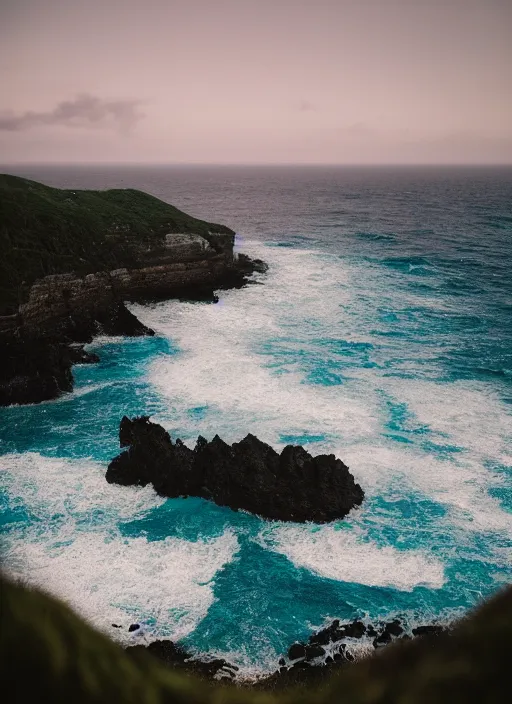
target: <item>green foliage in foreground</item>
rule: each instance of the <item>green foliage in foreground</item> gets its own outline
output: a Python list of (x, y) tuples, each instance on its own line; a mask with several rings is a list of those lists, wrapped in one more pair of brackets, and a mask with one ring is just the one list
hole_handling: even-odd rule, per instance
[(122, 189), (101, 191), (83, 190), (65, 190), (49, 187), (37, 182), (9, 175), (0, 175), (0, 314), (15, 312), (19, 302), (23, 301), (29, 286), (36, 279), (49, 274), (75, 272), (82, 274), (134, 265), (140, 251), (159, 244), (165, 234), (190, 232), (205, 235), (210, 231), (230, 233), (228, 228), (191, 217), (174, 207), (148, 194), (133, 189)]
[(88, 626), (63, 604), (41, 593), (14, 585), (4, 580), (1, 585), (0, 651), (3, 691), (10, 693), (7, 701), (88, 704), (161, 704), (173, 702), (177, 704), (351, 704), (447, 704), (508, 702), (510, 693), (510, 657), (512, 637), (512, 590), (503, 593), (458, 625), (451, 634), (394, 644), (364, 661), (348, 666), (319, 689), (269, 693), (231, 686), (211, 686), (165, 669), (148, 656), (133, 659), (118, 646)]

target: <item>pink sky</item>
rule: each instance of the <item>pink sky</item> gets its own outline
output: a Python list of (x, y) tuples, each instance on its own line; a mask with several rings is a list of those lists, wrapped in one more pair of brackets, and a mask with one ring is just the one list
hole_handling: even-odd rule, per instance
[(0, 162), (24, 162), (307, 163), (512, 163), (512, 0), (0, 0)]

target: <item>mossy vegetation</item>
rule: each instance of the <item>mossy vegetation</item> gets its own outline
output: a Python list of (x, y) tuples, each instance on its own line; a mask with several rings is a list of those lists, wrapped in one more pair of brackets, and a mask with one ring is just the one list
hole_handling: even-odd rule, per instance
[(121, 189), (100, 191), (58, 189), (12, 175), (0, 174), (0, 316), (16, 312), (18, 305), (25, 300), (30, 285), (37, 279), (46, 275), (73, 272), (83, 274), (135, 265), (143, 252), (159, 246), (165, 234), (190, 232), (205, 236), (210, 232), (232, 233), (227, 227), (197, 219), (146, 193), (131, 189)]

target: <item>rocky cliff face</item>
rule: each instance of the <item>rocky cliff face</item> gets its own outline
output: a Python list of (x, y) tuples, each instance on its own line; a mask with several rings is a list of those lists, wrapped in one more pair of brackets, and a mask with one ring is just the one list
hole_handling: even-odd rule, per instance
[(50, 275), (35, 281), (30, 288), (27, 299), (19, 307), (16, 314), (0, 317), (0, 405), (36, 402), (49, 399), (72, 389), (71, 364), (76, 360), (66, 347), (71, 343), (88, 343), (98, 333), (114, 335), (152, 335), (152, 331), (141, 324), (125, 307), (124, 301), (140, 301), (179, 297), (215, 301), (214, 288), (242, 287), (251, 271), (265, 269), (263, 262), (253, 262), (243, 255), (239, 258), (233, 254), (234, 233), (209, 233), (206, 237), (191, 233), (168, 235), (156, 246), (140, 250), (135, 267), (101, 271), (80, 276), (70, 273)]
[(94, 314), (120, 301), (152, 299), (186, 295), (188, 290), (202, 291), (207, 298), (207, 291), (225, 284), (243, 283), (244, 271), (233, 253), (234, 235), (209, 233), (209, 241), (199, 235), (191, 234), (170, 234), (163, 240), (161, 247), (152, 247), (142, 252), (135, 268), (121, 268), (78, 276), (73, 273), (50, 275), (38, 280), (32, 284), (26, 301), (19, 306), (17, 314), (0, 318), (0, 330), (5, 332), (23, 328), (23, 334), (54, 330), (62, 319), (71, 316)]

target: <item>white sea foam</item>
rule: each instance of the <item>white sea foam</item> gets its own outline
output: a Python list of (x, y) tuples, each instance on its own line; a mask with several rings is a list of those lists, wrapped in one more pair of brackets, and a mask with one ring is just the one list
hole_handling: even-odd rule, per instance
[[(22, 579), (63, 599), (92, 624), (124, 643), (144, 637), (146, 624), (152, 639), (159, 637), (179, 639), (189, 634), (206, 615), (213, 601), (213, 582), (216, 572), (232, 559), (238, 545), (236, 537), (230, 531), (216, 539), (191, 542), (174, 538), (151, 542), (144, 538), (123, 538), (119, 533), (108, 536), (98, 533), (75, 533), (72, 538), (66, 531), (65, 535), (58, 535), (51, 541), (23, 537), (12, 534), (7, 541), (4, 568), (11, 576)], [(128, 626), (135, 622), (141, 624), (142, 629), (132, 636), (128, 631)], [(112, 628), (112, 622), (121, 625), (122, 629)]]
[[(5, 533), (3, 541), (3, 569), (12, 576), (44, 589), (63, 599), (94, 625), (122, 642), (144, 638), (144, 624), (150, 624), (152, 637), (182, 638), (194, 629), (207, 612), (214, 599), (213, 582), (216, 572), (232, 559), (238, 548), (237, 537), (229, 530), (218, 538), (193, 542), (169, 537), (161, 541), (150, 542), (145, 537), (127, 538), (120, 533), (117, 521), (141, 516), (164, 501), (150, 488), (117, 487), (107, 484), (104, 478), (104, 467), (96, 463), (45, 458), (33, 453), (21, 455), (6, 455), (1, 458), (0, 480), (12, 504), (23, 505), (35, 521)], [(142, 623), (142, 628), (133, 635), (127, 631), (132, 622)], [(112, 628), (111, 623), (122, 625), (122, 629)]]
[[(215, 412), (201, 422), (201, 431), (207, 433), (222, 432), (227, 439), (239, 439), (241, 435), (256, 427), (260, 438), (277, 444), (280, 434), (301, 434), (306, 430), (311, 433), (343, 435), (347, 432), (351, 438), (363, 438), (376, 431), (376, 422), (365, 406), (340, 387), (313, 386), (306, 384), (294, 361), (282, 366), (280, 375), (274, 372), (268, 356), (254, 353), (254, 348), (286, 330), (287, 325), (295, 326), (303, 315), (313, 323), (316, 318), (339, 316), (339, 286), (347, 286), (338, 267), (333, 266), (329, 257), (319, 257), (310, 262), (311, 253), (294, 251), (290, 256), (278, 255), (264, 286), (252, 286), (240, 291), (229, 291), (222, 294), (221, 304), (208, 306), (174, 302), (163, 303), (152, 307), (132, 306), (133, 311), (147, 324), (178, 342), (183, 353), (171, 359), (159, 359), (150, 368), (150, 379), (159, 391), (170, 399), (172, 420), (181, 419), (184, 425), (192, 425), (187, 413), (189, 407), (208, 406)], [(336, 295), (329, 295), (329, 286), (338, 291)], [(316, 334), (313, 324), (311, 336)]]
[(74, 460), (44, 457), (38, 453), (0, 455), (0, 480), (11, 501), (22, 503), (33, 516), (41, 520), (60, 515), (74, 522), (90, 515), (97, 517), (105, 516), (105, 521), (99, 521), (100, 525), (114, 520), (134, 518), (163, 503), (165, 499), (157, 496), (152, 487), (121, 487), (107, 483), (105, 479), (106, 468), (103, 464), (87, 460)]
[[(510, 461), (510, 417), (498, 396), (487, 385), (470, 382), (446, 383), (388, 376), (382, 369), (351, 367), (347, 383), (328, 387), (307, 382), (300, 355), (319, 354), (317, 341), (332, 334), (348, 341), (382, 345), (382, 339), (371, 332), (376, 321), (362, 315), (361, 298), (376, 290), (340, 259), (323, 254), (255, 245), (252, 253), (270, 262), (271, 269), (263, 284), (221, 293), (219, 305), (198, 305), (173, 301), (150, 306), (132, 306), (139, 319), (180, 345), (181, 354), (159, 358), (148, 367), (149, 380), (168, 401), (168, 412), (156, 421), (211, 436), (216, 432), (231, 442), (250, 432), (279, 447), (280, 435), (319, 435), (326, 439), (313, 445), (313, 452), (333, 452), (344, 460), (365, 490), (368, 500), (344, 522), (345, 528), (273, 525), (259, 535), (261, 545), (286, 556), (292, 563), (327, 578), (408, 591), (419, 585), (440, 589), (445, 580), (444, 569), (460, 550), (473, 550), (471, 530), (511, 532), (510, 516), (487, 491), (501, 480), (489, 467)], [(156, 542), (121, 536), (117, 522), (143, 515), (164, 501), (149, 487), (143, 489), (109, 486), (104, 479), (105, 467), (97, 463), (44, 458), (36, 455), (0, 457), (0, 477), (13, 502), (23, 503), (38, 520), (7, 535), (5, 554), (9, 571), (61, 595), (98, 626), (125, 640), (145, 636), (129, 636), (125, 626), (132, 622), (150, 622), (152, 637), (183, 637), (204, 617), (214, 597), (212, 587), (216, 572), (236, 555), (238, 540), (230, 530), (217, 539), (192, 542), (170, 538)], [(403, 550), (369, 540), (369, 527), (397, 527), (394, 513), (372, 515), (372, 500), (382, 496), (389, 502), (416, 495), (429, 497), (447, 507), (446, 516), (429, 519), (421, 526), (426, 543), (421, 549)], [(402, 421), (403, 434), (415, 442), (399, 443), (389, 437), (389, 414), (383, 394), (406, 407), (411, 416)], [(496, 567), (497, 583), (509, 556), (504, 548), (490, 549), (484, 559)], [(436, 533), (449, 532), (453, 545), (442, 544), (434, 558), (427, 546), (436, 544)], [(456, 446), (460, 452), (440, 452), (421, 445), (422, 438), (438, 445)], [(431, 348), (417, 345), (410, 354), (412, 360), (429, 359)], [(253, 652), (233, 654), (232, 660), (252, 668)], [(399, 527), (402, 537), (417, 526), (405, 516)], [(275, 662), (275, 653), (261, 643), (265, 662)], [(393, 292), (386, 291), (385, 307), (393, 308)], [(199, 407), (206, 409), (195, 418), (190, 409)], [(123, 629), (110, 629), (110, 622), (122, 623)], [(277, 340), (280, 354), (267, 347)]]
[(357, 467), (357, 476), (365, 490), (367, 497), (384, 495), (394, 497), (406, 495), (408, 491), (418, 492), (444, 505), (448, 511), (447, 517), (438, 519), (441, 525), (456, 524), (467, 530), (512, 531), (511, 516), (501, 506), (498, 500), (488, 493), (490, 486), (499, 486), (502, 479), (488, 470), (481, 460), (472, 458), (467, 452), (457, 453), (453, 457), (443, 458), (409, 445), (395, 445), (369, 442), (334, 449), (352, 469)]
[(392, 587), (401, 590), (409, 591), (419, 585), (440, 589), (444, 583), (444, 568), (440, 561), (422, 550), (399, 550), (389, 546), (381, 547), (367, 540), (357, 531), (344, 529), (338, 530), (332, 526), (324, 526), (318, 530), (306, 526), (279, 526), (268, 529), (260, 534), (259, 539), (262, 545), (286, 556), (295, 566), (306, 568), (325, 578), (373, 586)]
[[(350, 368), (351, 379), (342, 385), (328, 386), (308, 383), (301, 368), (301, 357), (319, 339), (332, 333), (348, 341), (369, 342), (382, 346), (383, 339), (362, 330), (375, 324), (374, 320), (358, 321), (359, 300), (369, 288), (359, 268), (353, 270), (337, 257), (303, 250), (268, 248), (253, 243), (245, 248), (270, 262), (271, 268), (262, 286), (250, 286), (240, 291), (221, 292), (221, 304), (207, 306), (169, 301), (152, 307), (134, 306), (135, 312), (145, 323), (178, 342), (182, 354), (170, 358), (159, 358), (149, 369), (149, 380), (169, 401), (168, 414), (156, 419), (168, 427), (185, 427), (210, 436), (217, 432), (228, 441), (237, 440), (250, 431), (278, 447), (280, 435), (325, 435), (327, 440), (314, 444), (315, 452), (334, 452), (346, 462), (369, 496), (385, 493), (399, 481), (404, 491), (422, 492), (450, 508), (450, 519), (476, 530), (511, 530), (510, 516), (487, 491), (501, 480), (489, 467), (494, 464), (511, 462), (512, 417), (499, 397), (484, 384), (470, 382), (442, 383), (414, 378), (390, 377), (378, 368)], [(424, 427), (430, 432), (422, 438), (441, 445), (455, 445), (460, 452), (444, 453), (422, 448), (417, 436), (415, 444), (399, 443), (386, 436), (386, 410), (382, 392), (404, 405), (413, 416), (403, 431)], [(428, 360), (433, 351), (424, 345), (414, 349), (413, 357)], [(275, 355), (264, 346), (279, 339), (279, 368), (275, 368)], [(190, 417), (189, 408), (205, 406), (208, 410), (199, 420)], [(392, 290), (384, 289), (391, 309), (395, 303)], [(377, 287), (376, 273), (371, 270), (372, 285)]]

